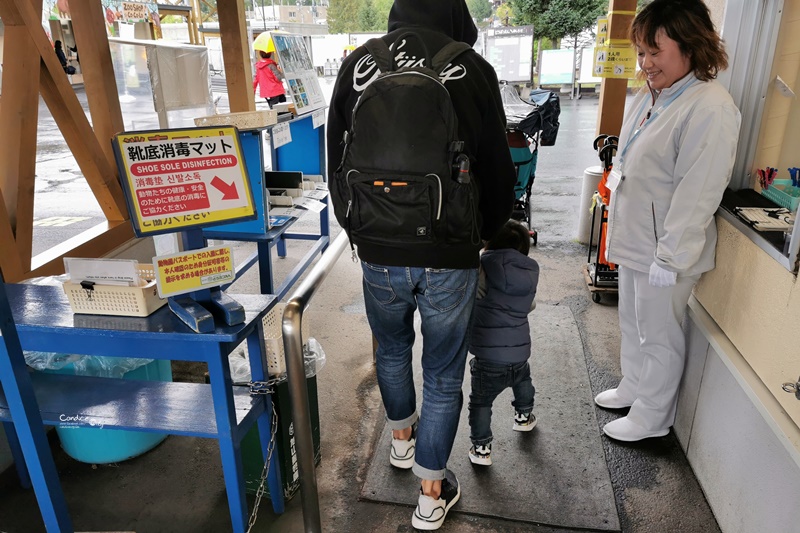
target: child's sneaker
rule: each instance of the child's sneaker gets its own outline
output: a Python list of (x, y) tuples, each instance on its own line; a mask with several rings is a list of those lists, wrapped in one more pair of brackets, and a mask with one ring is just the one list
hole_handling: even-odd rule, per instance
[(415, 454), (415, 441), (416, 423), (412, 427), (411, 437), (407, 440), (398, 439), (392, 438), (390, 454), (390, 464), (395, 467), (402, 469), (409, 469), (413, 466)]
[(532, 412), (526, 413), (515, 411), (513, 430), (523, 432), (531, 431), (536, 425), (537, 421), (535, 416)]
[(449, 510), (460, 498), (460, 487), (457, 478), (450, 470), (446, 470), (445, 474), (445, 478), (442, 482), (441, 493), (439, 499), (434, 499), (425, 495), (420, 492), (418, 504), (412, 517), (412, 526), (417, 529), (422, 530), (436, 530), (441, 527)]
[(469, 456), (470, 460), (473, 464), (489, 466), (492, 465), (491, 452), (491, 443), (484, 445), (472, 445), (469, 451)]

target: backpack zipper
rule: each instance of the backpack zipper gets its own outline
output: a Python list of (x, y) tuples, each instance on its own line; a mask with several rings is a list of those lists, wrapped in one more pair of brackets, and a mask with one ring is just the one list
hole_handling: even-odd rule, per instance
[[(443, 203), (442, 198), (443, 193), (442, 190), (442, 180), (437, 174), (432, 173), (424, 175), (427, 177), (434, 177), (438, 186), (437, 205), (437, 211), (436, 220), (439, 221), (441, 217), (442, 203)], [(361, 174), (357, 169), (351, 169), (346, 176), (346, 182), (348, 191), (351, 191), (351, 187), (349, 178), (351, 173), (355, 172)], [(346, 216), (349, 220), (352, 204), (352, 192), (348, 200)]]

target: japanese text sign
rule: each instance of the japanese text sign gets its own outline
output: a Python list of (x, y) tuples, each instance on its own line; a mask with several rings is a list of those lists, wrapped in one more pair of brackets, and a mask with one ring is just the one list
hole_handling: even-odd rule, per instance
[(255, 218), (256, 214), (245, 163), (243, 159), (237, 130), (232, 127), (222, 127), (123, 133), (116, 136), (114, 145), (135, 232), (139, 236), (179, 231), (218, 224), (229, 221)]
[(630, 46), (606, 46), (596, 46), (594, 49), (594, 59), (593, 72), (595, 76), (603, 78), (633, 78), (635, 75), (637, 60), (636, 51)]
[(157, 287), (159, 296), (163, 298), (218, 286), (222, 284), (234, 281), (235, 277), (233, 262), (232, 249), (228, 246), (222, 246), (193, 250), (171, 255), (154, 257), (153, 264), (156, 274)]

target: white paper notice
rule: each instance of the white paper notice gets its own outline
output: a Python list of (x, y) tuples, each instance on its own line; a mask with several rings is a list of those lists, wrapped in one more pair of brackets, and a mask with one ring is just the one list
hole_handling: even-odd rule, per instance
[(137, 286), (141, 283), (137, 268), (138, 262), (134, 260), (90, 259), (77, 258), (64, 258), (66, 272), (74, 284), (83, 281), (91, 281), (101, 285)]
[(305, 197), (296, 201), (296, 205), (298, 205), (309, 210), (319, 213), (328, 205), (326, 204), (308, 197)]
[(305, 197), (317, 200), (324, 200), (327, 196), (327, 191), (318, 189), (312, 191), (308, 191), (305, 193)]
[(290, 127), (288, 123), (278, 124), (272, 128), (271, 133), (273, 148), (277, 148), (287, 144), (292, 141)]
[(325, 113), (324, 109), (320, 109), (313, 112), (312, 116), (313, 128), (315, 129), (319, 127), (324, 124), (325, 118)]
[(274, 207), (269, 209), (269, 214), (272, 216), (286, 216), (299, 218), (303, 214), (308, 211), (296, 208), (282, 207)]

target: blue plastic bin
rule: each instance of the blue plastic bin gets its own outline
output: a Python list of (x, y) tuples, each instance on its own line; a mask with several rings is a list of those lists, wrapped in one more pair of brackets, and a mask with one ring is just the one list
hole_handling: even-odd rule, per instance
[[(116, 463), (138, 456), (150, 450), (165, 440), (168, 434), (113, 429), (76, 427), (55, 427), (64, 451), (71, 457), (82, 462), (96, 464)], [(154, 361), (124, 374), (122, 379), (158, 381), (172, 381), (171, 364), (169, 360), (154, 360)], [(59, 370), (47, 370), (48, 373), (67, 374), (75, 374), (74, 365), (70, 364)]]

